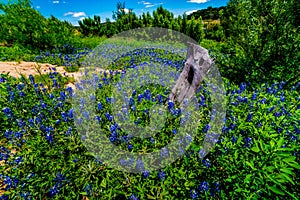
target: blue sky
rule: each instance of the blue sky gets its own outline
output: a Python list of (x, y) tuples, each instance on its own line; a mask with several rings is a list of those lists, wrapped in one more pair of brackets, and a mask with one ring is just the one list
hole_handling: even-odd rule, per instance
[[(78, 24), (78, 20), (82, 19), (85, 17), (92, 17), (96, 15), (100, 16), (101, 21), (105, 21), (106, 17), (112, 19), (112, 11), (116, 11), (116, 5), (119, 0), (105, 0), (107, 1), (99, 0), (32, 0), (33, 7), (38, 10), (46, 17), (53, 15), (59, 19), (63, 20), (67, 20), (73, 24)], [(217, 7), (224, 6), (227, 4), (228, 0), (165, 0), (147, 0), (143, 1), (139, 0), (127, 0), (125, 2), (126, 8), (132, 9), (138, 15), (142, 14), (141, 13), (149, 11), (151, 13), (160, 5), (174, 13), (174, 16), (181, 15), (185, 12), (190, 13), (196, 10), (207, 8), (208, 6)], [(123, 3), (123, 0), (119, 1)]]

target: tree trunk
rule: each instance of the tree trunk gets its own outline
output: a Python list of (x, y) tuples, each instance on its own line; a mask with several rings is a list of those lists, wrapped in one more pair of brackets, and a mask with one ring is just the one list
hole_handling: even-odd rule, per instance
[(183, 105), (184, 99), (189, 99), (194, 96), (195, 92), (200, 86), (202, 81), (209, 71), (214, 60), (210, 59), (207, 50), (197, 45), (192, 43), (188, 43), (187, 61), (185, 62), (183, 70), (180, 76), (171, 92), (169, 98), (171, 101), (179, 103), (181, 108)]

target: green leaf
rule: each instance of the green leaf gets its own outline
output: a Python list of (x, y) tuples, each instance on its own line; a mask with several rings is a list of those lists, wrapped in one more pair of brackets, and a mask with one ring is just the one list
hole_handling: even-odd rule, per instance
[(287, 164), (292, 167), (298, 169), (300, 169), (300, 165), (298, 163), (294, 162), (290, 163), (292, 162), (288, 162)]
[(284, 139), (285, 141), (284, 137), (281, 137), (277, 144), (277, 148), (281, 148), (284, 143)]
[(154, 199), (157, 199), (153, 196), (147, 194), (147, 198), (150, 199), (156, 200)]
[(257, 153), (261, 150), (256, 146), (253, 146), (251, 150)]
[(256, 170), (256, 169), (253, 164), (254, 163), (251, 163), (247, 161), (246, 160), (246, 164), (249, 166), (254, 170)]
[(275, 185), (271, 186), (272, 187), (268, 186), (270, 190), (277, 194), (281, 195), (285, 195), (285, 193), (276, 187), (276, 183)]
[(295, 185), (294, 181), (287, 175), (286, 174), (282, 174), (288, 181), (294, 185)]
[(103, 179), (100, 185), (102, 187), (106, 188), (106, 179)]
[(295, 174), (291, 171), (294, 169), (290, 168), (280, 168), (280, 171), (284, 172), (284, 173), (292, 175), (293, 174)]

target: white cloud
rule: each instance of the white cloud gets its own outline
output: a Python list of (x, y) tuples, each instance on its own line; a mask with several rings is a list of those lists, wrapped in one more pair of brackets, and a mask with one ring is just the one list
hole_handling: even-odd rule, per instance
[(141, 2), (138, 2), (138, 4), (148, 5), (152, 3), (144, 1), (139, 1)]
[(143, 4), (145, 7), (146, 8), (150, 8), (158, 5), (162, 5), (164, 3), (153, 3), (145, 1), (141, 1), (137, 3), (139, 4)]
[(87, 17), (81, 17), (79, 20), (81, 21)]
[(196, 3), (200, 4), (201, 3), (205, 3), (209, 1), (210, 0), (189, 0), (186, 2), (191, 3)]
[(37, 9), (41, 8), (39, 7), (41, 6), (36, 6)]
[[(124, 8), (124, 12), (127, 13), (129, 13), (130, 10), (126, 8)], [(121, 11), (120, 9), (119, 11)]]
[(80, 17), (85, 17), (86, 16), (85, 12), (68, 12), (64, 14), (64, 16), (73, 15), (71, 16), (77, 18)]
[(184, 12), (188, 15), (189, 15), (197, 11), (198, 10), (192, 10), (190, 11), (189, 11)]
[(53, 4), (59, 4), (59, 1), (52, 1)]
[(144, 7), (146, 8), (150, 8), (158, 5), (162, 5), (164, 3), (158, 3), (154, 4), (149, 4)]

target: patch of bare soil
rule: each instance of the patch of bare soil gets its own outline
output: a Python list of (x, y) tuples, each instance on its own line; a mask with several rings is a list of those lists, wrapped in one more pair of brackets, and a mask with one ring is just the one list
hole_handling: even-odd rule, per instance
[[(64, 76), (69, 77), (73, 77), (75, 80), (75, 82), (80, 80), (80, 76), (82, 76), (82, 72), (66, 72), (63, 66), (58, 66), (50, 64), (45, 63), (27, 62), (0, 62), (0, 74), (4, 74), (9, 73), (9, 75), (18, 78), (20, 78), (22, 73), (24, 75), (27, 77), (31, 74), (32, 75), (38, 75), (39, 73), (37, 69), (43, 74), (47, 74), (51, 71), (54, 72), (51, 69), (55, 67), (56, 71)], [(75, 87), (74, 83), (68, 83), (67, 86), (72, 87), (75, 91)], [(100, 69), (95, 70), (99, 72), (107, 71), (109, 74), (108, 70)]]

